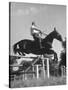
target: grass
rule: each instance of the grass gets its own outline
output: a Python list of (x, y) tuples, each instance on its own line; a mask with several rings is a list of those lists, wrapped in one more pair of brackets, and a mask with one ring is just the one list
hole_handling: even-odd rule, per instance
[(66, 83), (66, 76), (62, 76), (64, 77), (50, 77), (48, 80), (47, 76), (44, 80), (44, 78), (35, 79), (37, 78), (31, 79), (30, 79), (23, 81), (22, 79), (20, 80), (16, 80), (11, 82), (11, 88), (17, 88), (26, 87), (30, 87), (43, 86), (47, 86), (60, 85), (65, 85)]

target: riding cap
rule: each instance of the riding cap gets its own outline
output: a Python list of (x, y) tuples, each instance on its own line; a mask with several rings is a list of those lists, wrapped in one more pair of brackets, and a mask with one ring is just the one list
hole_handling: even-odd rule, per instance
[(36, 24), (34, 23), (36, 22), (32, 22), (32, 25)]

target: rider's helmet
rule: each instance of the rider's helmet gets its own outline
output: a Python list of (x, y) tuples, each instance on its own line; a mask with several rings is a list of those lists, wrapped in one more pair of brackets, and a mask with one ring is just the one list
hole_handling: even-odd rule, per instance
[(35, 22), (33, 20), (32, 25), (35, 25)]
[(54, 27), (54, 31), (56, 31), (56, 27)]

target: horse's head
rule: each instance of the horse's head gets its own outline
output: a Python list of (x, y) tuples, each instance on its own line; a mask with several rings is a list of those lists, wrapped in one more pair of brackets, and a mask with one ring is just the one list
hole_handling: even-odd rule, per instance
[(58, 32), (56, 29), (57, 28), (54, 28), (53, 35), (54, 38), (60, 41), (64, 41), (62, 39), (62, 37)]

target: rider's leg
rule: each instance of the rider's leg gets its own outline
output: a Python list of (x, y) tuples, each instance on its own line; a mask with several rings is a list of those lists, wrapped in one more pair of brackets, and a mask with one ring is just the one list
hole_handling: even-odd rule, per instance
[(36, 35), (33, 35), (33, 38), (36, 42), (37, 40), (37, 39)]
[(42, 42), (41, 36), (40, 36), (36, 34), (34, 35), (33, 36), (34, 40), (39, 42), (40, 49), (41, 48), (43, 48), (42, 45), (41, 41)]
[(40, 46), (40, 48), (43, 48), (42, 44), (42, 40), (43, 39), (39, 38)]

